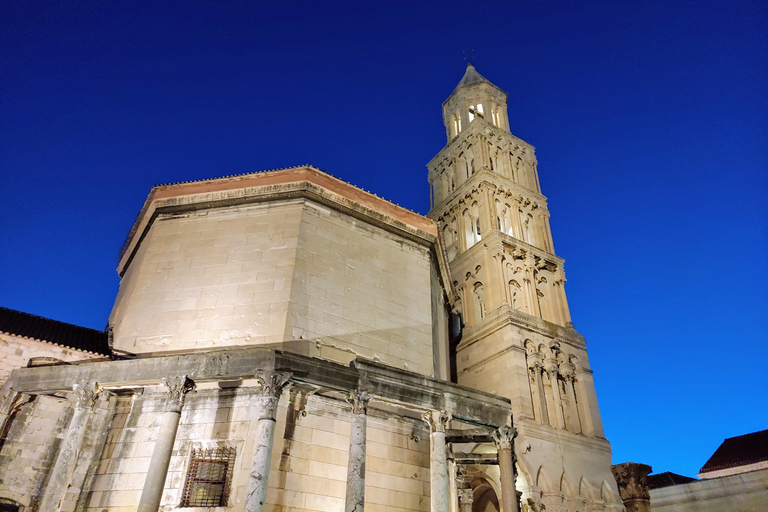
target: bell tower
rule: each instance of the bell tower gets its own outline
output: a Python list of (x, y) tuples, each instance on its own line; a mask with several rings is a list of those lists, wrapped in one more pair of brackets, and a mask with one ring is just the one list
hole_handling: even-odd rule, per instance
[(452, 376), (460, 384), (511, 398), (518, 435), (515, 447), (518, 463), (518, 491), (523, 492), (523, 502), (546, 504), (548, 510), (582, 510), (586, 501), (588, 510), (623, 510), (611, 469), (611, 451), (603, 430), (584, 338), (573, 328), (564, 287), (563, 259), (554, 254), (546, 197), (541, 193), (534, 147), (510, 133), (506, 93), (477, 72), (470, 63), (460, 82), (442, 106), (448, 143), (428, 164), (432, 211), (427, 215), (438, 222), (456, 293), (454, 308), (461, 312), (465, 326), (460, 341), (452, 348)]

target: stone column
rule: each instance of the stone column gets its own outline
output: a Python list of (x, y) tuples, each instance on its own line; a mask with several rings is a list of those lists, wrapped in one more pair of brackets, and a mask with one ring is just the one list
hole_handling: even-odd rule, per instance
[(3, 393), (0, 397), (0, 448), (1, 450), (8, 436), (15, 414), (25, 405), (33, 400), (35, 396), (25, 393), (19, 393), (10, 388), (6, 389), (2, 389)]
[(611, 469), (616, 480), (619, 492), (627, 512), (651, 512), (651, 506), (649, 490), (646, 477), (652, 470), (651, 466), (638, 463), (629, 462), (612, 466)]
[(254, 376), (261, 384), (259, 391), (259, 416), (256, 435), (253, 464), (250, 475), (245, 501), (245, 512), (262, 512), (265, 506), (272, 452), (278, 402), (283, 389), (289, 381), (290, 375), (285, 373), (265, 372)]
[(502, 512), (519, 512), (519, 507), (516, 493), (513, 450), (513, 441), (517, 434), (517, 430), (509, 426), (503, 426), (492, 433), (492, 437), (497, 448), (500, 470), (500, 480), (502, 507)]
[(469, 488), (458, 489), (459, 504), (459, 508), (460, 512), (472, 512), (473, 496), (473, 489)]
[(430, 431), (430, 470), (431, 512), (450, 512), (446, 448), (446, 427), (450, 417), (445, 411), (431, 411), (422, 415), (422, 419), (428, 424)]
[(185, 375), (163, 379), (163, 383), (168, 389), (168, 397), (152, 456), (137, 510), (141, 512), (157, 512), (160, 506), (166, 478), (186, 394), (195, 388), (195, 383)]
[(74, 412), (70, 421), (67, 433), (59, 450), (45, 490), (44, 495), (39, 507), (39, 512), (57, 512), (60, 508), (66, 493), (78, 459), (78, 453), (81, 447), (88, 420), (99, 391), (98, 386), (94, 383), (89, 383), (82, 381), (74, 385), (72, 398), (75, 402)]
[(550, 385), (552, 392), (553, 404), (555, 409), (554, 413), (555, 417), (555, 422), (551, 425), (560, 428), (565, 428), (565, 424), (560, 395), (559, 381), (558, 377), (559, 373), (556, 360), (548, 360), (546, 367), (546, 371), (550, 380)]
[(362, 512), (364, 508), (365, 482), (366, 452), (366, 441), (367, 405), (370, 398), (366, 391), (355, 391), (348, 396), (347, 400), (352, 406), (352, 410), (348, 464), (345, 506), (345, 512)]

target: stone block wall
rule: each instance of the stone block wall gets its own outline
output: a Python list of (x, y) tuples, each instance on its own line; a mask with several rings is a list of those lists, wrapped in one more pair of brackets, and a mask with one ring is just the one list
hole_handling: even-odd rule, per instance
[(432, 263), (428, 248), (348, 215), (305, 199), (199, 211), (179, 216), (161, 215), (154, 223), (123, 278), (110, 321), (114, 328), (116, 349), (131, 352), (161, 352), (238, 345), (281, 345), (288, 350), (345, 363), (359, 356), (429, 375), (434, 375), (430, 271)]
[[(269, 511), (314, 512), (343, 511), (345, 493), (350, 424), (348, 406), (342, 402), (289, 390), (282, 395), (278, 412), (267, 502)], [(234, 390), (201, 389), (187, 397), (178, 431), (160, 510), (170, 511), (179, 507), (192, 446), (221, 444), (235, 447), (237, 451), (228, 510), (241, 511), (252, 465), (257, 417), (256, 396), (246, 388)], [(148, 388), (144, 395), (116, 398), (115, 410), (84, 510), (96, 512), (127, 512), (137, 507), (165, 403), (165, 392), (154, 393)], [(429, 511), (429, 442), (426, 430), (419, 421), (384, 417), (369, 413), (368, 428), (366, 487), (366, 509), (374, 511)]]
[(304, 208), (291, 293), (286, 339), (306, 339), (320, 345), (319, 357), (346, 363), (359, 356), (428, 375), (434, 375), (433, 362), (430, 256), (428, 248), (397, 236), (359, 220), (308, 202)]

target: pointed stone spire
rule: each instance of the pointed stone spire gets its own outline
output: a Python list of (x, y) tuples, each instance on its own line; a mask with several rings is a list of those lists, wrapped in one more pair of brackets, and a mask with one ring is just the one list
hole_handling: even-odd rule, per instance
[(491, 83), (484, 77), (477, 72), (472, 63), (468, 63), (466, 70), (464, 75), (456, 87), (456, 89), (461, 87), (483, 82), (487, 83)]

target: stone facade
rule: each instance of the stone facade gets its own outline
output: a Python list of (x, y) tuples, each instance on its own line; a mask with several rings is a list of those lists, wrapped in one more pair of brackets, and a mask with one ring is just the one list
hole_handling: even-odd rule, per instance
[(539, 189), (534, 148), (509, 133), (505, 94), (471, 68), (443, 108), (449, 143), (428, 166), (434, 210), (425, 218), (308, 166), (153, 187), (119, 257), (121, 284), (109, 321), (113, 360), (14, 370), (3, 385), (1, 406), (0, 495), (9, 508), (30, 511), (151, 512), (176, 508), (243, 511), (416, 511), (623, 510), (610, 469), (610, 447), (603, 435), (584, 339), (572, 328), (564, 292), (563, 260), (553, 253), (546, 202)]
[(451, 269), (454, 307), (462, 312), (466, 328), (455, 350), (454, 370), (458, 383), (510, 398), (517, 430), (518, 489), (533, 508), (546, 504), (548, 510), (594, 510), (622, 508), (612, 473), (610, 444), (605, 441), (584, 339), (572, 326), (564, 289), (563, 260), (554, 254), (546, 199), (541, 193), (537, 172), (537, 162), (533, 146), (509, 133), (506, 94), (469, 65), (463, 78), (442, 108), (449, 143), (428, 164), (433, 206), (428, 216), (438, 222)]

